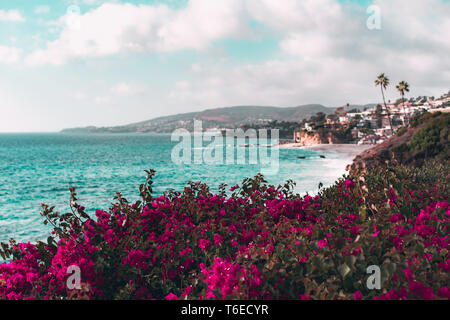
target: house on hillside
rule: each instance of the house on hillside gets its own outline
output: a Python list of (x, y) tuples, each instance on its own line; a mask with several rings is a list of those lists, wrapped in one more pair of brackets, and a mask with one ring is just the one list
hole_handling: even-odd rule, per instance
[(330, 118), (327, 117), (326, 122), (326, 124), (330, 125), (334, 125), (336, 122), (334, 119)]
[(376, 144), (377, 142), (380, 138), (377, 136), (373, 134), (370, 134), (360, 139), (362, 140), (358, 141), (358, 143), (359, 145), (364, 144)]
[(382, 119), (382, 127), (384, 128), (388, 128), (390, 127), (390, 123), (389, 118), (388, 116), (383, 116)]
[(360, 130), (359, 129), (355, 127), (355, 129), (354, 127), (351, 131), (352, 138), (355, 139), (359, 138), (360, 132)]
[(412, 105), (412, 103), (406, 102), (402, 103), (401, 102), (398, 106), (398, 108), (402, 109), (405, 108), (405, 109), (411, 107)]
[(339, 116), (339, 121), (341, 124), (345, 124), (349, 123), (349, 116), (348, 118), (345, 114), (344, 116)]
[(310, 123), (306, 122), (304, 126), (304, 130), (308, 131), (309, 132), (313, 131), (313, 128)]

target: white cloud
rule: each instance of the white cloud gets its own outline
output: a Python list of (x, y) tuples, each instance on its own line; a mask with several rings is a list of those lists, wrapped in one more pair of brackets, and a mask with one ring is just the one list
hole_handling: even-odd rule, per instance
[(83, 101), (87, 99), (88, 97), (89, 96), (85, 93), (84, 92), (76, 91), (77, 92), (70, 93), (69, 97), (72, 99), (79, 101)]
[(326, 56), (331, 51), (332, 47), (331, 39), (325, 35), (323, 35), (316, 33), (292, 33), (287, 36), (286, 39), (282, 40), (280, 44), (280, 48), (289, 54), (302, 56), (308, 58), (312, 56)]
[(27, 63), (32, 64), (48, 64), (61, 65), (72, 59), (92, 57), (98, 57), (128, 52), (170, 52), (187, 49), (201, 50), (206, 48), (215, 40), (228, 37), (239, 37), (242, 33), (246, 26), (241, 16), (242, 12), (242, 3), (237, 0), (214, 2), (207, 0), (192, 0), (185, 8), (177, 10), (172, 9), (165, 5), (150, 5), (117, 4), (107, 3), (84, 14), (66, 14), (59, 21), (63, 28), (58, 39), (47, 43), (46, 48), (34, 52), (27, 57)]
[(346, 18), (342, 5), (335, 1), (331, 0), (302, 0), (304, 1), (292, 0), (277, 1), (267, 0), (245, 0), (246, 8), (253, 18), (264, 23), (274, 29), (285, 32), (298, 32), (307, 30), (320, 28), (325, 29), (332, 30), (345, 22)]
[(18, 48), (14, 47), (4, 46), (0, 45), (0, 63), (8, 64), (17, 63), (21, 58), (22, 54), (22, 50)]
[(111, 98), (108, 96), (102, 96), (100, 97), (96, 97), (94, 100), (95, 103), (98, 104), (109, 104), (111, 102)]
[(35, 6), (34, 12), (37, 14), (46, 14), (50, 12), (51, 10), (50, 6), (46, 5), (40, 5), (36, 7)]
[(145, 88), (143, 86), (124, 82), (120, 82), (113, 86), (110, 90), (110, 92), (118, 96), (132, 96), (140, 94), (145, 92)]
[[(355, 59), (366, 59), (373, 56), (378, 60), (395, 50), (409, 50), (411, 54), (423, 54), (432, 50), (436, 52), (449, 48), (450, 37), (445, 37), (443, 31), (450, 29), (450, 17), (441, 13), (450, 11), (450, 4), (439, 0), (432, 0), (427, 3), (422, 2), (413, 4), (406, 0), (379, 0), (374, 3), (382, 8), (382, 30), (371, 31), (366, 28), (366, 20), (368, 16), (364, 7), (339, 3), (333, 0), (286, 0), (282, 1), (262, 0), (232, 0), (216, 2), (208, 0), (191, 0), (186, 7), (176, 10), (164, 5), (140, 5), (112, 3), (106, 3), (81, 15), (67, 14), (57, 22), (61, 30), (58, 38), (47, 43), (45, 47), (30, 54), (25, 61), (33, 65), (48, 64), (61, 65), (71, 60), (127, 53), (158, 52), (170, 52), (188, 49), (203, 50), (211, 46), (215, 40), (230, 38), (243, 38), (252, 36), (248, 28), (249, 21), (256, 20), (279, 35), (281, 39), (279, 43), (280, 49), (287, 54), (308, 59), (312, 57), (329, 57)], [(88, 1), (92, 4), (99, 1)]]
[(23, 22), (26, 20), (18, 10), (1, 10), (0, 8), (0, 22)]
[(89, 5), (93, 5), (98, 3), (102, 1), (99, 0), (83, 0), (82, 2)]
[(177, 112), (185, 112), (209, 108), (237, 105), (263, 105), (292, 106), (311, 103), (320, 103), (332, 107), (336, 107), (347, 103), (362, 104), (381, 101), (379, 89), (374, 86), (374, 80), (381, 71), (387, 70), (392, 83), (387, 92), (388, 99), (394, 100), (399, 97), (394, 86), (398, 81), (407, 80), (411, 85), (411, 95), (431, 95), (440, 94), (449, 90), (450, 74), (445, 75), (437, 74), (435, 68), (419, 70), (412, 68), (409, 61), (400, 62), (394, 59), (387, 65), (381, 66), (370, 61), (323, 57), (311, 57), (306, 63), (304, 59), (296, 58), (271, 60), (261, 64), (238, 66), (231, 68), (225, 64), (213, 66), (209, 65), (192, 67), (191, 76), (177, 82), (172, 91), (168, 94), (167, 105), (177, 108)]
[(89, 5), (95, 5), (106, 2), (119, 2), (119, 0), (108, 0), (110, 1), (106, 0), (82, 0), (82, 3)]

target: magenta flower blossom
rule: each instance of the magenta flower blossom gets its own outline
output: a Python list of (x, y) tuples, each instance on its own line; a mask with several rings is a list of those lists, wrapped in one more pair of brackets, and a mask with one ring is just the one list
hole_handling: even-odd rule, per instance
[(427, 300), (431, 300), (435, 297), (434, 296), (432, 289), (425, 286), (422, 282), (412, 281), (409, 287), (409, 291), (415, 295), (418, 296), (423, 299)]
[(218, 234), (215, 234), (214, 237), (214, 242), (215, 246), (220, 246), (221, 242), (222, 244), (223, 237)]
[(346, 179), (344, 183), (345, 185), (345, 189), (350, 189), (354, 187), (354, 183), (353, 180), (349, 179)]
[[(7, 251), (2, 247), (0, 253), (13, 255), (7, 262), (0, 264), (0, 299), (156, 299), (371, 299), (377, 300), (436, 299), (449, 299), (448, 278), (450, 270), (448, 225), (450, 221), (448, 196), (443, 189), (425, 184), (412, 188), (408, 181), (390, 186), (377, 186), (367, 194), (361, 195), (361, 190), (354, 189), (356, 180), (348, 179), (339, 187), (334, 187), (313, 197), (307, 195), (303, 198), (292, 195), (281, 187), (263, 186), (254, 188), (247, 184), (230, 197), (205, 191), (188, 189), (185, 194), (163, 195), (129, 206), (127, 202), (116, 203), (108, 211), (96, 210), (94, 219), (87, 219), (78, 225), (75, 218), (68, 221), (65, 234), (55, 228), (53, 241), (37, 243), (13, 243)], [(373, 264), (393, 269), (383, 283), (383, 291), (378, 293), (361, 291), (361, 280), (367, 278), (366, 267)], [(68, 268), (76, 266), (81, 272), (81, 290), (67, 288)], [(345, 287), (339, 273), (350, 270), (345, 276)], [(62, 216), (53, 223), (67, 222)]]
[(356, 291), (353, 295), (353, 299), (356, 300), (362, 300), (363, 296), (360, 290)]
[(201, 251), (207, 252), (210, 244), (210, 241), (205, 239), (199, 239), (198, 247), (202, 250)]
[(178, 300), (178, 298), (175, 294), (171, 293), (169, 294), (164, 298), (167, 300)]

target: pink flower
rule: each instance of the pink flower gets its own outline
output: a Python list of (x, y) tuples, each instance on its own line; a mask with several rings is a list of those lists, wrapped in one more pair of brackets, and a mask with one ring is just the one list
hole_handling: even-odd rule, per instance
[(215, 234), (214, 237), (214, 242), (215, 246), (220, 246), (221, 242), (222, 244), (223, 237), (218, 234)]
[(413, 276), (412, 271), (408, 268), (404, 269), (403, 270), (403, 271), (405, 278), (407, 281), (411, 281), (413, 280)]
[(199, 243), (198, 246), (202, 251), (207, 252), (207, 250), (210, 244), (210, 241), (202, 238), (203, 239), (199, 239)]
[[(207, 285), (206, 298), (209, 299), (218, 299), (216, 298), (226, 299), (228, 296), (236, 294), (240, 291), (239, 284), (242, 280), (246, 280), (246, 270), (241, 268), (238, 263), (233, 264), (220, 258), (215, 258), (211, 269), (206, 269), (205, 265), (201, 263), (200, 267), (205, 278), (200, 278), (200, 280), (205, 281)], [(217, 298), (215, 293), (217, 290), (222, 294)]]
[(438, 292), (438, 295), (441, 297), (445, 298), (450, 299), (450, 289), (447, 287), (441, 287)]
[(354, 187), (354, 182), (350, 179), (346, 179), (345, 182), (345, 188), (348, 189), (349, 189)]
[(323, 249), (322, 248), (328, 245), (326, 240), (322, 240), (322, 239), (318, 241), (318, 245), (319, 249)]
[(356, 291), (353, 295), (353, 299), (356, 300), (362, 300), (363, 296), (360, 290)]
[(355, 225), (351, 227), (350, 231), (353, 236), (357, 236), (359, 233), (359, 227), (356, 225)]
[(30, 283), (34, 282), (38, 278), (38, 274), (36, 273), (32, 273), (30, 272), (26, 274), (26, 281)]
[(421, 297), (422, 299), (431, 300), (435, 297), (434, 296), (432, 289), (429, 288), (424, 285), (423, 283), (415, 281), (412, 281), (409, 287), (409, 291), (414, 294)]
[(191, 253), (192, 250), (190, 248), (186, 248), (184, 249), (179, 252), (179, 255), (183, 257), (184, 256), (187, 254)]
[(375, 231), (372, 235), (373, 237), (377, 237), (380, 231), (376, 226), (374, 223), (374, 231)]
[(186, 297), (190, 295), (193, 290), (193, 288), (190, 284), (183, 292), (181, 295), (181, 297)]
[(178, 298), (175, 294), (171, 293), (169, 294), (164, 298), (167, 300), (178, 300)]

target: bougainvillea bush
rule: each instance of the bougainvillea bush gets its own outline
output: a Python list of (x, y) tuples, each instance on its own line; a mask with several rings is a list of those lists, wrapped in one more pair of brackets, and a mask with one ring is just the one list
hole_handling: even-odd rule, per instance
[[(206, 185), (192, 182), (180, 193), (169, 191), (162, 196), (154, 197), (152, 191), (153, 171), (147, 171), (147, 180), (140, 188), (141, 201), (131, 204), (118, 193), (114, 205), (106, 211), (96, 210), (95, 218), (89, 216), (77, 200), (75, 190), (71, 189), (71, 213), (59, 214), (51, 207), (43, 204), (42, 213), (45, 223), (53, 225), (54, 230), (46, 242), (2, 244), (1, 254), (8, 262), (0, 265), (0, 299), (337, 299), (449, 299), (449, 246), (448, 163), (430, 162), (420, 168), (400, 166), (380, 168), (360, 177), (342, 177), (334, 186), (321, 190), (318, 195), (301, 197), (293, 193), (293, 184), (290, 180), (283, 186), (269, 186), (261, 175), (248, 179), (228, 190), (222, 185), (214, 195)], [(381, 273), (381, 289), (368, 289), (367, 266), (379, 266)], [(68, 289), (69, 266), (79, 266), (81, 273), (81, 289)]]

